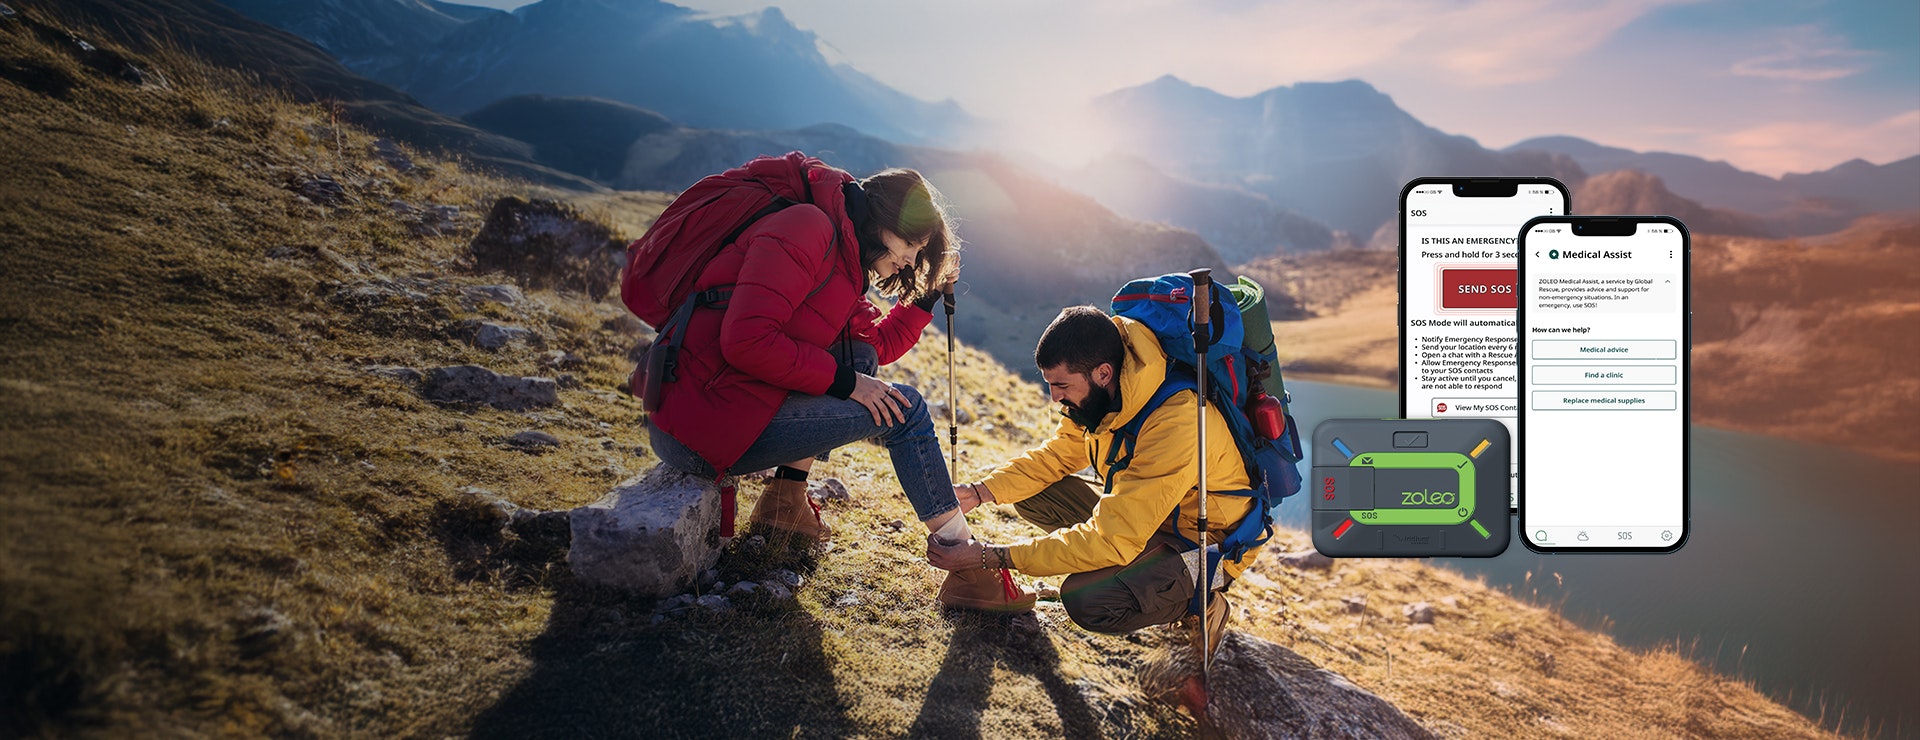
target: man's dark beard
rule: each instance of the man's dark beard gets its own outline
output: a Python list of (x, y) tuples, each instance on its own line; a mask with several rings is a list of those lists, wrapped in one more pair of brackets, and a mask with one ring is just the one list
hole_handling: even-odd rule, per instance
[(1063, 404), (1066, 409), (1066, 414), (1069, 419), (1089, 430), (1095, 429), (1106, 416), (1118, 406), (1117, 398), (1100, 385), (1090, 383), (1090, 389), (1087, 398), (1077, 406)]

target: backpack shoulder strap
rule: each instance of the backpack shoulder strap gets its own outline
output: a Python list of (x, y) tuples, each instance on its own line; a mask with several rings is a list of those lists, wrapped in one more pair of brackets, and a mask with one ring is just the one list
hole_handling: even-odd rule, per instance
[(1115, 430), (1113, 442), (1110, 446), (1104, 464), (1105, 493), (1111, 494), (1114, 474), (1129, 467), (1134, 454), (1138, 435), (1147, 418), (1162, 406), (1164, 402), (1180, 391), (1198, 389), (1193, 380), (1176, 373), (1169, 373), (1168, 377), (1140, 411), (1125, 424)]

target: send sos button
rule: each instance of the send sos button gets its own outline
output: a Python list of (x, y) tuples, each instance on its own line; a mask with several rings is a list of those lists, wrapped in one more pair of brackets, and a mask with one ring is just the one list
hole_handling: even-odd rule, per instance
[(1441, 274), (1441, 303), (1444, 308), (1467, 308), (1514, 309), (1517, 305), (1515, 291), (1517, 269), (1442, 269)]

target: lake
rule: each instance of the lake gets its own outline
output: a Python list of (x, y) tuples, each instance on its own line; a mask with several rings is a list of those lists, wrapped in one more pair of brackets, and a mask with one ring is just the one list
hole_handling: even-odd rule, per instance
[[(1920, 735), (1920, 585), (1920, 559), (1901, 545), (1916, 541), (1907, 518), (1920, 513), (1920, 463), (1893, 462), (1847, 450), (1695, 426), (1691, 475), (1692, 533), (1684, 549), (1672, 554), (1536, 554), (1526, 549), (1516, 532), (1509, 550), (1495, 559), (1433, 558), (1432, 563), (1487, 580), (1535, 603), (1558, 604), (1563, 614), (1587, 627), (1611, 633), (1621, 645), (1645, 649), (1675, 643), (1720, 673), (1751, 679), (1765, 693), (1814, 718), (1824, 704), (1830, 727), (1844, 709), (1850, 729), (1864, 714), (1889, 737)], [(1294, 416), (1308, 448), (1312, 429), (1324, 418), (1397, 418), (1395, 391), (1290, 381)], [(1297, 495), (1280, 506), (1281, 521), (1306, 530), (1310, 503)]]

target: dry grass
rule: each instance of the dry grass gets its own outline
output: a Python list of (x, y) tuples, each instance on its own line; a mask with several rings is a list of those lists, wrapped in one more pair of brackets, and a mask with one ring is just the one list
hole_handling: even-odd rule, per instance
[[(386, 203), (454, 205), (474, 214), (498, 196), (539, 194), (435, 160), (405, 176), (380, 163), (366, 134), (179, 55), (135, 60), (169, 80), (137, 88), (90, 71), (59, 45), (0, 23), (0, 63), (53, 68), (73, 81), (59, 96), (0, 80), (0, 169), (7, 171), (0, 250), (0, 502), (0, 698), (9, 708), (0, 734), (80, 736), (767, 735), (1160, 736), (1186, 734), (1192, 723), (1134, 690), (1133, 668), (1166, 634), (1100, 637), (1067, 625), (1055, 602), (1013, 625), (940, 614), (931, 605), (936, 582), (911, 521), (882, 449), (856, 444), (816, 471), (848, 482), (854, 499), (828, 508), (839, 532), (792, 602), (655, 621), (652, 603), (582, 587), (553, 552), (498, 538), (475, 523), (463, 486), (483, 486), (527, 507), (558, 510), (586, 503), (652, 463), (633, 402), (618, 393), (632, 336), (618, 304), (540, 291), (517, 305), (467, 303), (459, 289), (500, 280), (465, 269), (472, 219), (442, 235), (414, 236)], [(1636, 654), (1521, 601), (1414, 562), (1341, 563), (1328, 573), (1260, 569), (1276, 584), (1241, 587), (1250, 631), (1282, 642), (1391, 699), (1446, 735), (1819, 735), (1816, 727), (1739, 684), (1664, 652)], [(554, 348), (586, 359), (558, 407), (528, 413), (436, 406), (364, 366), (480, 364), (511, 374), (547, 374), (541, 352)], [(962, 430), (961, 477), (969, 479), (1046, 432), (1038, 390), (975, 350), (958, 362), (963, 405), (978, 418)], [(888, 375), (944, 399), (945, 343), (932, 334)], [(479, 318), (518, 324), (539, 334), (539, 344), (488, 353), (459, 340), (460, 325)], [(665, 202), (660, 195), (621, 195), (579, 204), (629, 237)], [(321, 173), (336, 178), (351, 198), (336, 208), (302, 201), (286, 185)], [(1432, 628), (1407, 628), (1394, 618), (1401, 601), (1459, 596)], [(559, 451), (531, 456), (498, 443), (522, 429), (543, 429), (563, 441)], [(1003, 510), (973, 516), (986, 537), (1005, 541), (1033, 532)], [(722, 563), (728, 580), (758, 569), (738, 551)], [(1367, 612), (1338, 614), (1341, 595), (1367, 594)]]

